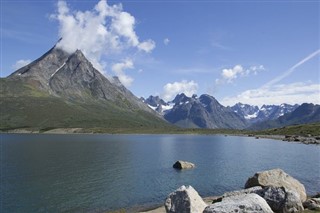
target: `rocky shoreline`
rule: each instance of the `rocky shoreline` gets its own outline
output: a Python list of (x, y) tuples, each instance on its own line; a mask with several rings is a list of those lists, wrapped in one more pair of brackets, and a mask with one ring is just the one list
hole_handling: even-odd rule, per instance
[(256, 139), (263, 138), (268, 139), (279, 140), (289, 142), (293, 142), (307, 144), (307, 145), (310, 144), (320, 145), (320, 136), (314, 136), (308, 135), (310, 136), (291, 135), (259, 135), (250, 134), (246, 135), (238, 135), (240, 136), (255, 137)]
[[(298, 143), (309, 144), (320, 145), (320, 136), (316, 136), (310, 135), (306, 136), (296, 135), (273, 135), (251, 134), (225, 134), (225, 136), (235, 136), (254, 137), (257, 139), (263, 138), (268, 139), (279, 140), (289, 142), (294, 142)], [(112, 133), (99, 133), (89, 132), (82, 128), (55, 128), (57, 129), (52, 129), (44, 131), (37, 130), (23, 129), (15, 129), (4, 131), (0, 131), (0, 134), (114, 134)], [(134, 134), (140, 134), (138, 133), (131, 133)], [(179, 134), (184, 134), (180, 132)], [(171, 134), (175, 134), (173, 133), (168, 133)], [(166, 134), (165, 132), (162, 134)], [(187, 133), (185, 134), (189, 134), (191, 133)], [(217, 135), (219, 134), (215, 134), (213, 135)], [(148, 133), (151, 134), (153, 133)]]
[(248, 178), (247, 182), (245, 184), (245, 188), (237, 191), (227, 192), (220, 196), (201, 198), (194, 188), (191, 186), (182, 186), (168, 195), (163, 205), (157, 208), (140, 210), (135, 212), (146, 213), (197, 213), (201, 212), (206, 213), (231, 212), (262, 212), (291, 213), (300, 212), (304, 212), (304, 210), (320, 211), (320, 195), (312, 197), (307, 197), (304, 185), (280, 169), (274, 169), (266, 171), (259, 172)]

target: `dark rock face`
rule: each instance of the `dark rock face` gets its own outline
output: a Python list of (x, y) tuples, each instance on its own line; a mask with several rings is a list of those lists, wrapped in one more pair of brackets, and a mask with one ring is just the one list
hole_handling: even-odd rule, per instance
[(90, 102), (99, 100), (106, 101), (110, 101), (124, 105), (124, 103), (131, 109), (139, 109), (157, 115), (150, 108), (135, 96), (127, 89), (123, 86), (117, 77), (113, 79), (109, 80), (97, 70), (93, 66), (87, 59), (80, 50), (75, 51), (74, 53), (70, 54), (54, 46), (54, 47), (38, 59), (13, 73), (7, 78), (13, 78), (20, 79), (24, 81), (31, 81), (38, 82), (38, 89), (49, 93), (49, 94), (69, 100)]
[(299, 105), (291, 105), (287, 104), (275, 105), (264, 105), (260, 108), (256, 106), (245, 104), (238, 103), (233, 106), (230, 108), (240, 116), (245, 119), (250, 123), (248, 124), (253, 124), (259, 122), (267, 121), (276, 119), (282, 116), (295, 110)]
[(149, 104), (150, 106), (157, 107), (161, 105), (167, 105), (167, 103), (158, 96), (154, 96), (150, 95), (145, 101), (145, 103)]
[(273, 120), (269, 120), (262, 122), (257, 123), (250, 127), (250, 129), (257, 130), (271, 128), (277, 128), (290, 125), (301, 124), (311, 123), (318, 122), (320, 121), (320, 105), (304, 103), (291, 112), (279, 117), (278, 118)]
[(177, 95), (173, 101), (175, 104), (173, 108), (169, 112), (164, 115), (164, 118), (171, 123), (175, 124), (181, 127), (192, 128), (218, 128), (237, 129), (241, 129), (246, 127), (246, 121), (239, 116), (229, 108), (221, 105), (216, 99), (209, 95), (202, 95), (198, 98), (195, 96), (191, 97), (191, 98), (182, 93), (182, 94)]
[(45, 90), (49, 90), (49, 87), (48, 82), (51, 76), (52, 75), (53, 75), (56, 70), (60, 68), (63, 63), (68, 59), (69, 55), (69, 54), (61, 49), (57, 48), (55, 46), (52, 48), (42, 56), (36, 60), (29, 64), (19, 69), (10, 75), (8, 78), (26, 78), (31, 79), (40, 83), (39, 85), (39, 89)]

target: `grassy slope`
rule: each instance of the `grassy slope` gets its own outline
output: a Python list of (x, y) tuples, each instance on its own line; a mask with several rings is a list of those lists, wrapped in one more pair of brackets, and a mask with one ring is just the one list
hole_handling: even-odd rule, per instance
[(27, 83), (10, 79), (0, 79), (0, 107), (1, 111), (0, 122), (0, 130), (14, 129), (18, 128), (33, 129), (42, 129), (47, 130), (55, 128), (92, 128), (119, 129), (144, 128), (148, 129), (161, 128), (170, 128), (169, 124), (149, 113), (137, 110), (130, 110), (119, 107), (119, 104), (114, 104), (106, 101), (74, 102), (67, 102), (61, 99), (35, 89)]
[(268, 135), (295, 135), (306, 136), (310, 134), (311, 135), (315, 136), (320, 135), (320, 124), (319, 122), (317, 123), (305, 124), (288, 126), (284, 127), (271, 129), (259, 131), (253, 131), (251, 132), (255, 134)]

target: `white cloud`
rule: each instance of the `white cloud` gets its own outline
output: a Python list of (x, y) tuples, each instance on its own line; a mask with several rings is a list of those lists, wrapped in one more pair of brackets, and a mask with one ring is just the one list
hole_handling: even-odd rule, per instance
[(295, 82), (297, 83), (285, 84), (279, 84), (268, 87), (262, 87), (257, 89), (247, 90), (234, 97), (228, 97), (224, 98), (221, 102), (225, 105), (229, 105), (229, 106), (233, 105), (238, 102), (260, 106), (264, 104), (281, 104), (283, 103), (294, 104), (298, 103), (299, 104), (307, 102), (307, 103), (311, 103), (320, 104), (320, 84), (313, 84), (301, 82)]
[(263, 65), (258, 65), (252, 66), (248, 68), (245, 68), (241, 65), (235, 65), (233, 68), (225, 69), (224, 68), (221, 72), (221, 78), (219, 78), (215, 80), (216, 84), (229, 83), (231, 83), (240, 76), (247, 76), (251, 74), (257, 75), (256, 74), (259, 72), (265, 69)]
[(177, 94), (182, 93), (186, 94), (188, 96), (192, 96), (192, 95), (197, 93), (198, 88), (198, 84), (196, 82), (192, 81), (190, 81), (182, 80), (181, 82), (167, 83), (163, 88), (163, 94), (161, 95), (162, 97), (165, 101), (169, 101), (173, 99)]
[(168, 45), (170, 41), (169, 38), (165, 38), (163, 42), (166, 46)]
[(127, 75), (124, 71), (124, 70), (129, 69), (133, 69), (134, 67), (134, 65), (131, 59), (127, 59), (122, 62), (118, 63), (117, 63), (112, 66), (112, 70), (116, 75), (119, 79), (122, 84), (126, 87), (132, 86), (131, 85), (134, 80), (133, 78)]
[(80, 49), (99, 71), (104, 72), (106, 71), (106, 63), (102, 61), (102, 55), (118, 54), (123, 52), (124, 50), (133, 48), (150, 53), (155, 47), (155, 42), (151, 39), (144, 41), (140, 41), (135, 31), (136, 22), (134, 17), (129, 13), (124, 11), (121, 4), (108, 5), (107, 0), (100, 0), (93, 10), (83, 11), (71, 11), (65, 1), (59, 0), (57, 6), (58, 10), (56, 14), (51, 15), (50, 17), (59, 21), (59, 36), (63, 38), (58, 44), (57, 46), (71, 53), (78, 49)]
[(236, 79), (238, 75), (244, 73), (244, 70), (242, 66), (241, 65), (237, 65), (232, 68), (230, 69), (223, 69), (221, 75), (223, 78), (224, 79), (228, 81), (226, 82), (231, 82), (235, 79)]
[(144, 52), (150, 53), (155, 47), (155, 42), (153, 40), (149, 39), (149, 40), (142, 42), (139, 44), (138, 43), (138, 48), (141, 50), (146, 51)]
[(27, 65), (32, 62), (31, 60), (27, 59), (28, 60), (20, 59), (22, 60), (18, 60), (15, 64), (12, 65), (12, 69), (15, 70), (17, 70), (25, 66), (26, 65)]

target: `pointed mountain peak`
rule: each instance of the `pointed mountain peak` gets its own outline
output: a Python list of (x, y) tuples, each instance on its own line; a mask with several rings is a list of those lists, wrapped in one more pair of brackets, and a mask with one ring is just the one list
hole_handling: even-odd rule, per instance
[(120, 80), (118, 76), (113, 76), (111, 80), (111, 82), (115, 85), (119, 87), (124, 87)]

